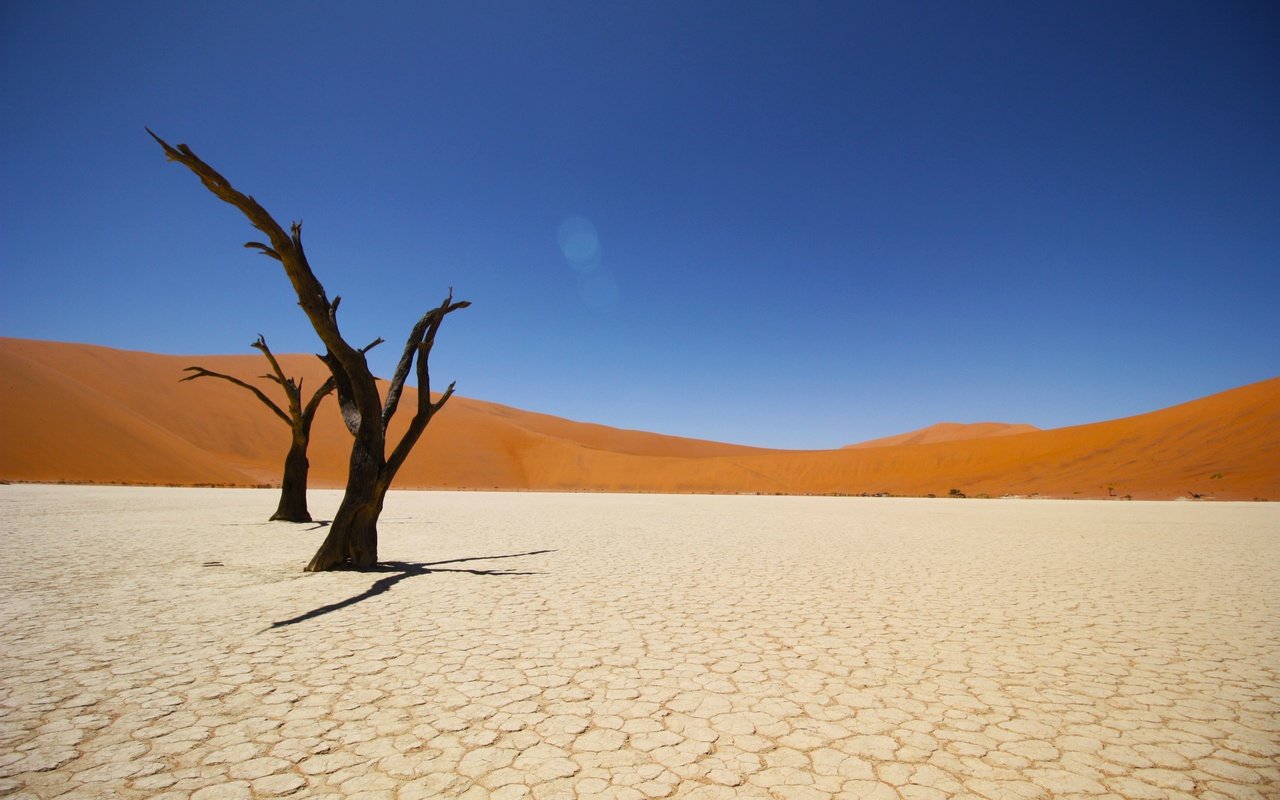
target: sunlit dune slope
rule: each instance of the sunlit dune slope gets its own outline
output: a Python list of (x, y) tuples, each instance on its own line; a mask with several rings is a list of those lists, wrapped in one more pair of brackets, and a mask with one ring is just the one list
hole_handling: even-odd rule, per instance
[(846, 445), (844, 449), (859, 449), (903, 445), (930, 444), (949, 441), (959, 441), (1032, 432), (1041, 430), (1035, 426), (1027, 424), (1015, 424), (992, 422), (968, 423), (941, 422), (931, 426), (900, 434), (870, 440), (854, 444)]
[[(1280, 379), (1273, 379), (1141, 416), (1069, 428), (974, 438), (821, 451), (772, 451), (578, 423), (458, 396), (436, 417), (396, 481), (399, 487), (420, 487), (695, 492), (947, 494), (953, 487), (967, 494), (1161, 498), (1201, 495), (1227, 499), (1280, 498)], [(179, 384), (183, 367), (194, 364), (246, 378), (263, 374), (266, 364), (259, 355), (176, 357), (30, 340), (0, 339), (0, 478), (12, 480), (247, 485), (277, 482), (288, 441), (288, 428), (246, 391), (211, 378)], [(336, 486), (344, 481), (349, 439), (329, 398), (316, 423), (311, 451), (313, 486)], [(287, 373), (303, 377), (304, 393), (321, 383), (325, 368), (311, 355), (280, 356)], [(406, 425), (417, 396), (408, 390), (393, 437)], [(276, 387), (257, 381), (269, 395)]]
[[(186, 366), (198, 365), (251, 381), (283, 405), (281, 390), (260, 377), (269, 367), (259, 354), (228, 356), (166, 356), (85, 345), (0, 338), (0, 477), (11, 480), (248, 485), (277, 481), (289, 439), (288, 427), (246, 390), (212, 378), (180, 383)], [(401, 474), (400, 485), (523, 488), (537, 485), (537, 476), (528, 476), (525, 456), (551, 440), (585, 451), (602, 450), (626, 455), (689, 458), (769, 452), (761, 449), (579, 423), (455, 395), (434, 421)], [(336, 413), (336, 402), (330, 397), (315, 422), (310, 458), (314, 485), (342, 485), (350, 439)], [(306, 397), (328, 376), (324, 366), (312, 355), (279, 355), (285, 373), (300, 378)], [(411, 415), (417, 392), (407, 389), (393, 434), (398, 436)]]

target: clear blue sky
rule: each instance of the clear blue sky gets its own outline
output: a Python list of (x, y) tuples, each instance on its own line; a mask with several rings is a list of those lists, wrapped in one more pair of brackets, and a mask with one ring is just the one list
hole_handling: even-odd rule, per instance
[(179, 166), (167, 163), (142, 127), (187, 144), (285, 223), (300, 217), (313, 266), (331, 293), (343, 295), (343, 329), (356, 344), (383, 335), (374, 370), (388, 374), (409, 327), (452, 286), (475, 306), (448, 319), (433, 360), (433, 375), (469, 396), (615, 426), (775, 447), (833, 447), (945, 420), (1026, 422), (1053, 428), (1142, 412), (1280, 374), (1280, 13), (1268, 2), (933, 3), (561, 2), (354, 3), (10, 2), (0, 3), (0, 334), (181, 354), (244, 353), (258, 331), (279, 351), (314, 351), (317, 345), (278, 265), (239, 246), (255, 232)]

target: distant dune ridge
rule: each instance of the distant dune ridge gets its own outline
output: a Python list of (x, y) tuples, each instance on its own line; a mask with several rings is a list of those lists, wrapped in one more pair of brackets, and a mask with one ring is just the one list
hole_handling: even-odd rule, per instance
[[(1135, 417), (1053, 430), (999, 423), (942, 424), (896, 436), (826, 451), (779, 451), (668, 436), (570, 421), (455, 395), (433, 423), (396, 480), (397, 487), (591, 491), (947, 495), (952, 488), (968, 494), (1171, 499), (1195, 495), (1225, 499), (1280, 498), (1280, 378), (1275, 378)], [(243, 390), (223, 382), (179, 383), (183, 368), (194, 364), (246, 378), (262, 374), (261, 356), (165, 356), (85, 345), (0, 338), (0, 478), (21, 481), (245, 486), (278, 483), (290, 430)], [(312, 486), (342, 486), (350, 441), (330, 398), (316, 420), (310, 453)], [(327, 374), (314, 355), (284, 355), (279, 357), (285, 371), (316, 387)]]
[(958, 441), (1039, 431), (1038, 427), (1027, 424), (1015, 424), (992, 422), (967, 423), (942, 422), (927, 427), (905, 433), (874, 439), (859, 443), (846, 445), (844, 449), (857, 449), (903, 445), (929, 444), (950, 441)]

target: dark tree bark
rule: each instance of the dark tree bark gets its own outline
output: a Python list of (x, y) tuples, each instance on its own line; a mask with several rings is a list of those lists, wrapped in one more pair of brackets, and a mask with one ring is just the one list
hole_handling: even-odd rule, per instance
[(252, 346), (262, 352), (272, 368), (272, 373), (261, 376), (280, 385), (286, 394), (287, 411), (279, 406), (257, 387), (232, 376), (212, 371), (199, 366), (188, 367), (184, 371), (193, 373), (180, 381), (188, 381), (206, 377), (216, 378), (227, 381), (251, 392), (279, 418), (291, 427), (291, 443), (285, 460), (281, 486), (281, 494), (277, 510), (269, 519), (292, 522), (313, 522), (307, 506), (307, 490), (309, 467), (307, 454), (312, 423), (322, 400), (336, 388), (332, 376), (318, 388), (306, 405), (302, 405), (302, 381), (287, 377), (263, 338), (260, 334)]
[(307, 490), (309, 470), (309, 461), (307, 456), (308, 438), (294, 435), (285, 462), (282, 480), (280, 501), (274, 514), (269, 519), (273, 521), (302, 522), (313, 522), (307, 504)]
[[(452, 382), (437, 401), (432, 402), (428, 359), (441, 323), (448, 314), (471, 305), (466, 301), (454, 301), (451, 290), (439, 306), (426, 312), (411, 331), (384, 401), (365, 359), (365, 351), (351, 346), (341, 334), (336, 316), (341, 298), (335, 295), (332, 302), (308, 263), (301, 240), (301, 223), (293, 222), (288, 233), (251, 197), (240, 192), (183, 144), (173, 147), (148, 129), (148, 133), (160, 144), (169, 159), (188, 167), (214, 195), (238, 209), (269, 241), (245, 244), (280, 262), (295, 291), (300, 305), (328, 352), (322, 357), (331, 370), (343, 418), (353, 437), (346, 492), (325, 541), (305, 569), (309, 571), (370, 567), (377, 563), (377, 521), (391, 482), (434, 415), (445, 405), (455, 389)], [(418, 381), (417, 408), (402, 438), (387, 455), (387, 427), (396, 412), (404, 384), (412, 368)]]

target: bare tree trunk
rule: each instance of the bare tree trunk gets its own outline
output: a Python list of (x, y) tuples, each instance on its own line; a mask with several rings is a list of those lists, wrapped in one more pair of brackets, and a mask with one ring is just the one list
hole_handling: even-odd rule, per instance
[(354, 486), (349, 484), (328, 535), (305, 569), (312, 572), (339, 569), (362, 569), (374, 566), (378, 560), (377, 549), (378, 543), (377, 522), (382, 510), (387, 490), (385, 485), (376, 483), (371, 486), (366, 482)]
[(365, 568), (373, 566), (377, 561), (377, 521), (382, 509), (388, 484), (381, 480), (384, 440), (380, 430), (368, 430), (354, 441), (349, 464), (348, 478), (343, 499), (323, 543), (306, 567), (306, 571), (323, 571), (346, 568)]
[(307, 456), (308, 440), (295, 432), (292, 443), (285, 460), (281, 489), (281, 495), (277, 509), (270, 519), (274, 521), (283, 521), (304, 523), (313, 521), (308, 509), (307, 496), (309, 461)]

